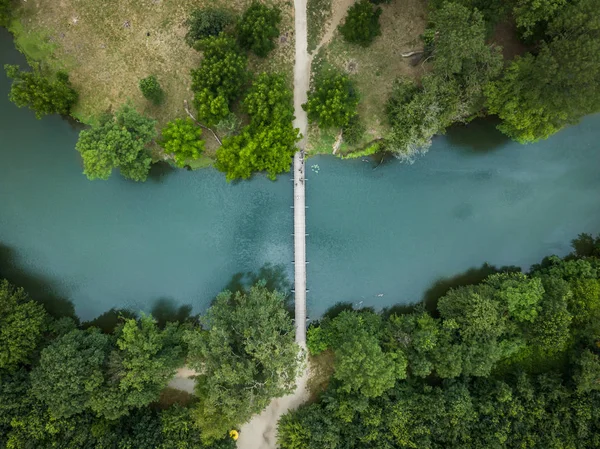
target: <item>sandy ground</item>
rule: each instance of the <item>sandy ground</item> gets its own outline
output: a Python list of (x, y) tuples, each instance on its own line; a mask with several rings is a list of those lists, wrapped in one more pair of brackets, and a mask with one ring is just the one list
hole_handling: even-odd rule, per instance
[(241, 427), (240, 435), (236, 445), (238, 449), (276, 449), (277, 424), (281, 416), (288, 411), (295, 409), (308, 400), (309, 394), (306, 387), (309, 375), (308, 374), (308, 367), (301, 377), (297, 379), (297, 389), (293, 394), (273, 400), (269, 406), (259, 415), (255, 416), (252, 420)]
[(168, 386), (172, 388), (180, 390), (193, 394), (194, 390), (195, 381), (192, 377), (198, 374), (194, 370), (184, 367), (177, 370), (176, 376), (169, 382)]

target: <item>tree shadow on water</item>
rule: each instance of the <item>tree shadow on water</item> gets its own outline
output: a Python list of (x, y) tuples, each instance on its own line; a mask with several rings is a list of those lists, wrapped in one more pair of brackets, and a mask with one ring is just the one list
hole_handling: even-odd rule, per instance
[(195, 318), (192, 314), (192, 305), (187, 304), (183, 305), (179, 305), (173, 298), (160, 298), (155, 301), (151, 309), (151, 315), (156, 320), (159, 327), (163, 329), (168, 322), (176, 322), (183, 323), (188, 322)]
[(15, 286), (22, 287), (26, 290), (30, 297), (43, 305), (51, 316), (55, 318), (69, 317), (74, 319), (78, 324), (80, 319), (76, 316), (73, 302), (62, 294), (56, 283), (44, 276), (30, 272), (22, 266), (14, 249), (10, 247), (0, 243), (0, 278), (6, 279)]
[(498, 268), (486, 262), (480, 267), (472, 268), (464, 272), (451, 277), (438, 279), (424, 294), (422, 303), (427, 311), (434, 317), (438, 317), (437, 305), (440, 298), (444, 296), (452, 289), (465, 286), (477, 284), (481, 282), (489, 276), (497, 273), (520, 272), (522, 268), (515, 266), (505, 266)]
[(454, 147), (476, 153), (483, 153), (492, 151), (500, 148), (507, 143), (510, 142), (510, 138), (500, 132), (496, 127), (500, 122), (497, 118), (489, 117), (476, 119), (466, 125), (456, 124), (450, 127), (447, 132), (447, 141)]
[(153, 182), (159, 184), (164, 182), (165, 178), (177, 171), (177, 169), (166, 162), (157, 162), (152, 165), (148, 174), (148, 179)]
[(284, 301), (286, 310), (293, 315), (294, 311), (294, 305), (293, 296), (291, 292), (292, 285), (287, 275), (284, 264), (276, 264), (266, 263), (256, 272), (251, 271), (235, 273), (223, 289), (233, 293), (242, 292), (247, 292), (250, 287), (261, 281), (265, 282), (265, 287), (269, 290), (276, 290), (284, 295), (285, 299)]
[(120, 324), (126, 319), (133, 319), (137, 318), (137, 314), (129, 309), (111, 308), (111, 309), (98, 316), (92, 320), (82, 323), (82, 328), (86, 329), (92, 327), (96, 327), (102, 330), (103, 333), (108, 334), (112, 334), (119, 324)]

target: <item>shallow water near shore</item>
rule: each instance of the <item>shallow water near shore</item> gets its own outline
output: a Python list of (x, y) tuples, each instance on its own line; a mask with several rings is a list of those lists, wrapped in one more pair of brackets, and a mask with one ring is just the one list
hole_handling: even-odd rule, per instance
[[(539, 144), (523, 146), (506, 140), (489, 122), (475, 122), (436, 139), (429, 153), (409, 166), (393, 160), (378, 166), (369, 160), (340, 160), (330, 157), (314, 157), (307, 162), (307, 195), (308, 313), (314, 319), (339, 300), (360, 306), (383, 307), (420, 301), (435, 281), (484, 264), (529, 266), (552, 252), (564, 256), (569, 250), (569, 242), (580, 232), (600, 232), (600, 116), (593, 116)], [(281, 264), (291, 279), (293, 264), (292, 184), (287, 173), (274, 183), (259, 175), (247, 182), (227, 184), (223, 175), (211, 169), (194, 172), (157, 168), (144, 185), (127, 181), (114, 174), (108, 182), (90, 182), (83, 176), (80, 158), (74, 148), (78, 131), (57, 116), (36, 120), (32, 112), (14, 107), (8, 100), (9, 81), (2, 72), (0, 82), (0, 274), (26, 286), (35, 294), (70, 300), (81, 319), (90, 319), (116, 306), (148, 311), (159, 299), (176, 305), (191, 304), (196, 312), (204, 310), (235, 273), (257, 270), (266, 263)], [(25, 63), (8, 34), (0, 33), (1, 63)]]

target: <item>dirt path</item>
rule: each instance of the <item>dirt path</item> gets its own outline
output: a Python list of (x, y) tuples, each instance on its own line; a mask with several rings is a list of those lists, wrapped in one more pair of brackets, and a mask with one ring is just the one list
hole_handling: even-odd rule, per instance
[(354, 4), (356, 0), (333, 0), (332, 5), (332, 16), (329, 22), (328, 22), (326, 31), (321, 40), (314, 51), (313, 51), (312, 55), (316, 55), (321, 48), (329, 43), (333, 37), (338, 26), (342, 20), (345, 16), (348, 8)]

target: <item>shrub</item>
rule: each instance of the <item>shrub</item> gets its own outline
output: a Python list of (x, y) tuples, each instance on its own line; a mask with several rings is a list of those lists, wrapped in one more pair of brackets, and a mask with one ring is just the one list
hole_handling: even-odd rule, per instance
[(164, 100), (164, 92), (161, 87), (155, 75), (151, 75), (147, 77), (140, 80), (139, 85), (141, 91), (144, 97), (155, 105), (160, 105)]
[(30, 72), (25, 71), (21, 71), (18, 65), (7, 65), (4, 66), (7, 76), (13, 79), (9, 96), (9, 99), (19, 107), (28, 107), (34, 111), (38, 119), (46, 115), (57, 113), (63, 115), (68, 115), (72, 106), (76, 103), (78, 96), (77, 92), (72, 88), (67, 74), (64, 72), (59, 72), (53, 80), (44, 75), (37, 69)]
[(206, 8), (204, 9), (197, 9), (193, 11), (190, 17), (185, 23), (188, 27), (188, 31), (185, 37), (186, 42), (189, 46), (193, 46), (199, 40), (212, 36), (218, 36), (233, 21), (233, 17), (232, 13), (225, 9), (219, 8)]
[(379, 21), (379, 17), (382, 11), (379, 7), (374, 8), (372, 4), (369, 0), (362, 0), (349, 8), (345, 23), (338, 28), (346, 41), (366, 47), (370, 45), (377, 36), (381, 35), (381, 31)]
[(198, 159), (204, 151), (204, 141), (201, 140), (202, 134), (202, 129), (194, 124), (194, 122), (189, 118), (184, 119), (177, 119), (168, 123), (162, 130), (162, 139), (159, 143), (167, 153), (174, 155), (176, 164), (180, 167), (184, 167), (187, 161), (193, 159)]
[(237, 26), (238, 40), (241, 47), (247, 50), (254, 52), (257, 56), (264, 57), (276, 47), (273, 39), (279, 36), (279, 32), (278, 25), (281, 20), (281, 12), (277, 7), (270, 8), (263, 4), (257, 2), (253, 2), (244, 13)]
[(366, 130), (358, 115), (354, 115), (354, 116), (350, 118), (348, 124), (342, 127), (344, 141), (350, 145), (354, 145), (358, 143), (364, 135)]
[(351, 118), (356, 115), (356, 109), (359, 101), (357, 93), (351, 81), (347, 75), (335, 74), (331, 74), (318, 77), (313, 87), (309, 93), (308, 100), (302, 107), (307, 111), (309, 119), (318, 123), (319, 126), (324, 128), (331, 127), (340, 127), (347, 126)]

